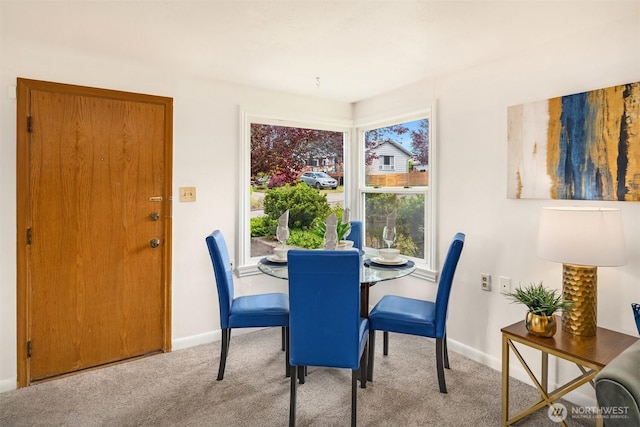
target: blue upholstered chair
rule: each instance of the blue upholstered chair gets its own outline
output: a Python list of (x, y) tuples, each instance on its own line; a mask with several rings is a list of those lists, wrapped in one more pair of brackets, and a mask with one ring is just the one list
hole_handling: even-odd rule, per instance
[(439, 386), (441, 394), (447, 392), (443, 367), (449, 368), (446, 338), (446, 323), (449, 298), (455, 271), (464, 245), (465, 235), (457, 232), (449, 248), (439, 280), (438, 288), (435, 302), (390, 295), (384, 296), (371, 311), (369, 315), (370, 328), (369, 347), (369, 368), (368, 377), (372, 381), (373, 373), (375, 334), (376, 330), (384, 331), (383, 354), (388, 355), (388, 333), (393, 332), (435, 338), (436, 342), (436, 361)]
[[(221, 353), (217, 380), (223, 379), (232, 328), (279, 327), (284, 328), (284, 337), (288, 342), (289, 308), (289, 300), (287, 295), (283, 293), (273, 293), (234, 297), (233, 274), (224, 237), (220, 231), (216, 230), (205, 238), (212, 262), (218, 291), (222, 336)], [(289, 376), (288, 353), (288, 345), (285, 341), (286, 359), (286, 376)]]
[(362, 249), (363, 245), (364, 236), (363, 235), (363, 225), (361, 221), (351, 221), (351, 230), (349, 234), (346, 239), (354, 242), (353, 248)]
[(366, 358), (364, 350), (368, 339), (368, 320), (360, 317), (360, 276), (361, 260), (357, 251), (304, 250), (289, 250), (288, 258), (290, 315), (289, 319), (291, 380), (290, 425), (295, 425), (296, 413), (296, 377), (299, 367), (314, 366), (336, 368), (347, 368), (352, 370), (352, 400), (351, 423), (355, 426), (357, 409), (356, 398), (357, 378), (360, 374), (362, 388), (366, 387)]

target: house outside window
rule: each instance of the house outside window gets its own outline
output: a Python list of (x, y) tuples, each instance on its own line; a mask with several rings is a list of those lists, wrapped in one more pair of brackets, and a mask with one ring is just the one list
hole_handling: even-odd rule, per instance
[(360, 212), (363, 219), (365, 232), (365, 246), (377, 249), (387, 246), (382, 238), (382, 231), (390, 215), (395, 215), (396, 231), (397, 238), (392, 246), (401, 250), (401, 254), (416, 262), (419, 267), (419, 276), (430, 279), (435, 279), (434, 268), (434, 200), (432, 190), (433, 180), (430, 154), (434, 148), (430, 132), (430, 114), (424, 113), (389, 123), (374, 124), (357, 129), (361, 150), (360, 162), (362, 171), (359, 181)]

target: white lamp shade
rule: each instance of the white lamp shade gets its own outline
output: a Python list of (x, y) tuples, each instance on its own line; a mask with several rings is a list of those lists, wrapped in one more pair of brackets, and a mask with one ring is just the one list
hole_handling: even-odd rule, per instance
[(558, 262), (588, 266), (618, 266), (626, 263), (625, 244), (622, 223), (622, 218), (620, 209), (573, 207), (551, 208), (542, 208), (540, 219), (538, 239), (538, 257)]

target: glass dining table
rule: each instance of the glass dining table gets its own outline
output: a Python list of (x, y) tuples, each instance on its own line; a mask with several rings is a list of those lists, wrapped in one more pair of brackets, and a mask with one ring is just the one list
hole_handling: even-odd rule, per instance
[[(361, 317), (368, 317), (369, 307), (369, 289), (379, 282), (396, 279), (407, 276), (414, 272), (417, 267), (413, 261), (404, 259), (398, 262), (390, 263), (380, 259), (376, 250), (368, 250), (361, 255), (362, 263), (360, 271), (360, 290), (361, 294), (360, 305), (360, 313)], [(288, 270), (287, 263), (272, 256), (263, 258), (258, 262), (257, 267), (264, 274), (281, 279), (288, 280)]]

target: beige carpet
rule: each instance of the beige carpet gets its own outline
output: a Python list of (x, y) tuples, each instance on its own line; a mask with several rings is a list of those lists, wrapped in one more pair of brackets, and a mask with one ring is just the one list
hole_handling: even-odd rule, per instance
[[(216, 381), (219, 356), (219, 342), (146, 358), (96, 370), (0, 394), (0, 426), (288, 426), (289, 380), (284, 377), (284, 354), (280, 349), (280, 329), (273, 329), (233, 336), (224, 381)], [(362, 426), (499, 426), (501, 406), (501, 373), (450, 351), (451, 370), (446, 370), (447, 394), (439, 394), (435, 366), (434, 343), (427, 339), (395, 334), (391, 335), (389, 356), (382, 356), (382, 333), (377, 336), (374, 381), (364, 389), (358, 389), (358, 424)], [(297, 426), (348, 426), (350, 421), (350, 371), (310, 367), (306, 383), (298, 387)], [(512, 412), (536, 400), (535, 389), (511, 379)], [(516, 425), (521, 426), (555, 426), (544, 409)], [(570, 425), (582, 425), (573, 420), (568, 420)]]

